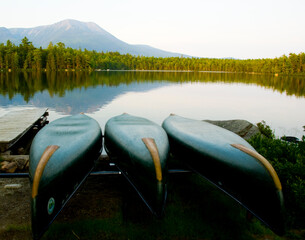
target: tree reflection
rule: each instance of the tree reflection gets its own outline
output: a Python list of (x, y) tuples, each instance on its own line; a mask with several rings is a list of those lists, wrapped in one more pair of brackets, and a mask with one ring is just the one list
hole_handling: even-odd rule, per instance
[(66, 91), (73, 91), (77, 89), (99, 86), (118, 86), (121, 84), (130, 84), (135, 82), (139, 83), (146, 82), (168, 82), (179, 83), (196, 82), (230, 83), (234, 83), (253, 84), (289, 95), (300, 97), (305, 97), (305, 76), (281, 76), (254, 74), (220, 73), (210, 72), (174, 72), (144, 71), (110, 71), (92, 72), (90, 73), (82, 71), (56, 72), (51, 71), (47, 72), (36, 71), (38, 72), (4, 72), (0, 73), (0, 95), (7, 96), (11, 99), (17, 94), (22, 95), (24, 100), (27, 102), (34, 97), (35, 93), (47, 91), (51, 97), (56, 96), (61, 97), (65, 96)]

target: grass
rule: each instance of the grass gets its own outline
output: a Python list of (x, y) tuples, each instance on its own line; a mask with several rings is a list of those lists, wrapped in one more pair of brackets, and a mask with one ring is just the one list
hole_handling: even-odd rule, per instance
[(10, 225), (8, 226), (4, 229), (0, 229), (0, 239), (7, 239), (5, 240), (13, 239), (28, 240), (32, 239), (31, 228), (29, 225), (25, 225), (24, 224), (20, 225)]

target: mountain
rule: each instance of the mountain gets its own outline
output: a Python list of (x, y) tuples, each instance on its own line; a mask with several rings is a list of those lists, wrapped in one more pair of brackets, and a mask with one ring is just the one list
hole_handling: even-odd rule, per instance
[(41, 26), (30, 28), (10, 28), (0, 27), (0, 42), (5, 43), (9, 40), (18, 45), (25, 36), (32, 42), (35, 47), (47, 48), (50, 42), (54, 44), (62, 42), (66, 45), (64, 46), (79, 49), (77, 48), (107, 52), (113, 51), (117, 51), (123, 54), (128, 53), (132, 55), (152, 56), (159, 57), (175, 57), (180, 56), (183, 54), (165, 51), (145, 45), (132, 45), (120, 40), (93, 22), (82, 22), (75, 20), (68, 19), (51, 25)]

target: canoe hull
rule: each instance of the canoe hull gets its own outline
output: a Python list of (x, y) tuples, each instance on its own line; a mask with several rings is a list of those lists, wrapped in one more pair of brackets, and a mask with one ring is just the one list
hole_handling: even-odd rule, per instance
[(262, 158), (246, 141), (235, 134), (222, 128), (213, 125), (206, 122), (187, 119), (174, 115), (167, 118), (162, 125), (168, 135), (172, 152), (194, 171), (198, 173), (241, 204), (268, 226), (276, 233), (282, 234), (284, 230), (284, 225), (283, 214), (284, 210), (283, 203), (283, 196), (280, 182), (272, 166)]
[[(105, 129), (105, 149), (108, 155), (113, 159), (120, 170), (136, 190), (142, 199), (153, 213), (158, 216), (162, 216), (167, 194), (167, 159), (169, 151), (169, 145), (167, 136), (164, 130), (156, 124), (146, 119), (126, 114), (124, 114), (110, 119), (106, 124)], [(145, 143), (145, 139), (149, 139), (148, 141), (154, 145), (158, 155), (158, 161), (156, 163), (148, 147), (149, 143)], [(158, 166), (155, 164), (161, 164)]]
[(96, 121), (84, 115), (78, 115), (66, 117), (54, 121), (40, 131), (35, 137), (31, 147), (30, 156), (30, 169), (29, 174), (32, 191), (31, 205), (32, 215), (32, 230), (34, 239), (40, 238), (50, 225), (78, 188), (90, 173), (93, 168), (102, 148), (102, 135), (100, 127)]

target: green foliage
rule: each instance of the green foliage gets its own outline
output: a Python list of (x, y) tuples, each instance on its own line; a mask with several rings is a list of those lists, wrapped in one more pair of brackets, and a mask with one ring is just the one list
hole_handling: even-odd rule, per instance
[(305, 136), (302, 137), (302, 140), (296, 143), (292, 143), (276, 138), (269, 127), (263, 122), (258, 125), (263, 135), (256, 135), (249, 140), (250, 144), (261, 154), (270, 161), (278, 174), (282, 184), (286, 210), (287, 214), (287, 223), (290, 228), (305, 228)]
[(0, 69), (9, 69), (14, 70), (18, 69), (33, 70), (37, 70), (46, 69), (47, 71), (66, 70), (90, 70), (94, 69), (131, 70), (165, 70), (188, 71), (217, 71), (236, 72), (259, 73), (290, 74), (305, 74), (305, 53), (296, 54), (290, 53), (288, 57), (284, 55), (278, 58), (272, 59), (249, 59), (245, 60), (233, 59), (190, 58), (176, 57), (161, 58), (140, 56), (133, 56), (129, 54), (121, 54), (117, 52), (100, 52), (84, 50), (79, 50), (66, 47), (64, 43), (60, 42), (54, 45), (51, 41), (47, 49), (35, 48), (31, 42), (25, 36), (19, 46), (15, 46), (9, 39), (6, 44), (0, 43)]
[(257, 123), (257, 127), (258, 127), (261, 134), (270, 139), (273, 139), (275, 136), (273, 132), (269, 126), (267, 125), (266, 125), (265, 121), (261, 121), (260, 123)]

